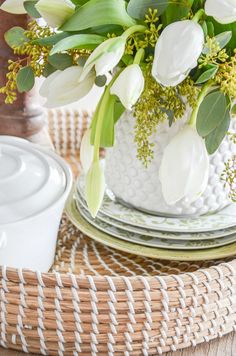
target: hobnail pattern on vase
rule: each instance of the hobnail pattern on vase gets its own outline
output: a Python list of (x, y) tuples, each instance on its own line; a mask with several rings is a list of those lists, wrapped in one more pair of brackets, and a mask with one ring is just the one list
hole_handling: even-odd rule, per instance
[[(115, 144), (113, 148), (107, 150), (106, 159), (106, 168), (105, 172), (107, 185), (117, 198), (130, 205), (136, 208), (157, 214), (172, 215), (202, 215), (208, 213), (212, 213), (225, 207), (229, 204), (228, 192), (220, 178), (221, 174), (225, 168), (224, 164), (228, 159), (232, 158), (233, 152), (236, 152), (236, 146), (227, 138), (224, 140), (216, 153), (210, 157), (210, 172), (208, 185), (202, 196), (197, 200), (189, 205), (184, 200), (179, 202), (172, 206), (168, 206), (163, 197), (158, 173), (164, 149), (186, 122), (189, 116), (189, 111), (187, 110), (184, 117), (180, 119), (170, 128), (167, 121), (159, 125), (157, 131), (151, 139), (155, 143), (154, 152), (154, 158), (147, 168), (137, 159), (137, 148), (134, 142), (134, 129), (135, 119), (131, 112), (125, 112), (116, 125), (116, 133)], [(234, 121), (232, 130), (236, 130), (236, 119)]]

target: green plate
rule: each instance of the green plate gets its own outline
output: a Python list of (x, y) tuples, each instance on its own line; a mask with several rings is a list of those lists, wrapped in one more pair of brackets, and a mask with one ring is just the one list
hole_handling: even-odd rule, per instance
[(227, 257), (236, 255), (236, 243), (221, 247), (209, 249), (202, 250), (186, 251), (176, 251), (167, 249), (147, 247), (132, 243), (126, 242), (111, 236), (103, 232), (98, 230), (87, 222), (80, 214), (77, 210), (75, 202), (73, 198), (73, 193), (72, 193), (67, 203), (66, 208), (66, 213), (68, 217), (75, 226), (82, 232), (96, 241), (113, 248), (124, 252), (150, 258), (157, 259), (169, 260), (182, 261), (196, 261), (216, 259), (221, 259)]

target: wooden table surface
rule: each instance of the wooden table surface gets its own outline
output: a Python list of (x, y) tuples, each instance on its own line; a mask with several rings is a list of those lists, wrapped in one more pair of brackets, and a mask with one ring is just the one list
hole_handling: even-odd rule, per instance
[[(214, 340), (209, 343), (205, 343), (200, 345), (195, 348), (190, 348), (175, 352), (176, 353), (169, 353), (164, 356), (236, 356), (236, 333), (230, 333), (222, 338)], [(0, 356), (24, 356), (26, 355), (33, 356), (29, 354), (25, 354), (21, 352), (17, 352), (6, 350), (0, 348)]]

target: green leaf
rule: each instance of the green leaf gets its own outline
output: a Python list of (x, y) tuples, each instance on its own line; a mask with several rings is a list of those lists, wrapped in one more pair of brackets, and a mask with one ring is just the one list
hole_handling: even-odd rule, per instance
[(217, 150), (225, 137), (228, 131), (230, 125), (231, 119), (229, 110), (226, 110), (224, 117), (221, 123), (207, 136), (205, 141), (207, 150), (209, 154), (214, 154)]
[(44, 46), (51, 46), (55, 45), (60, 41), (63, 39), (69, 37), (67, 36), (71, 36), (71, 34), (67, 32), (62, 32), (54, 35), (48, 36), (50, 37), (40, 38), (31, 42), (34, 44), (38, 44)]
[(126, 2), (123, 0), (91, 0), (86, 2), (82, 7), (78, 8), (72, 17), (60, 28), (64, 31), (78, 31), (90, 28), (96, 26), (101, 26), (110, 24), (115, 25), (119, 25), (129, 27), (137, 23), (126, 13)]
[(201, 84), (206, 82), (213, 77), (214, 77), (214, 76), (217, 72), (219, 68), (217, 65), (210, 65), (211, 67), (201, 74), (199, 78), (197, 79), (196, 84)]
[(59, 70), (63, 70), (73, 65), (73, 60), (71, 56), (67, 54), (55, 54), (53, 55), (48, 57), (48, 62), (55, 68)]
[(123, 26), (117, 25), (107, 24), (109, 25), (96, 26), (91, 28), (87, 30), (87, 33), (93, 34), (104, 35), (102, 36), (107, 36), (108, 33), (114, 33), (118, 36), (122, 34), (123, 34), (124, 31), (122, 27)]
[(205, 137), (209, 135), (224, 119), (227, 108), (227, 101), (225, 96), (221, 91), (217, 91), (207, 95), (200, 106), (198, 113), (197, 120), (197, 130), (200, 136)]
[(199, 9), (203, 8), (206, 0), (194, 0), (193, 3), (192, 8), (192, 12), (195, 14)]
[(146, 14), (148, 13), (149, 8), (152, 9), (157, 9), (158, 11), (158, 16), (162, 14), (166, 9), (168, 5), (168, 0), (130, 0), (128, 4), (127, 11), (130, 16), (136, 19), (144, 19)]
[(35, 78), (33, 70), (30, 66), (26, 66), (28, 67), (21, 68), (18, 73), (16, 79), (17, 88), (20, 93), (26, 92), (31, 90), (33, 87), (35, 82)]
[(230, 41), (232, 37), (232, 31), (224, 31), (226, 32), (221, 33), (216, 36), (215, 37), (215, 38), (219, 45), (222, 50)]
[(46, 78), (57, 70), (55, 67), (54, 67), (49, 63), (47, 63), (44, 68), (43, 72), (43, 76)]
[[(110, 97), (107, 105), (105, 114), (103, 118), (103, 122), (102, 126), (100, 142), (100, 147), (104, 147), (104, 148), (108, 147), (112, 147), (114, 144), (114, 123), (115, 125), (114, 118), (114, 110), (116, 99), (116, 97), (110, 95)], [(92, 125), (91, 128), (91, 144), (94, 145), (96, 131), (97, 119), (97, 115), (99, 112), (99, 107), (98, 110), (93, 119)]]
[(211, 19), (211, 20), (214, 25), (215, 35), (220, 34), (226, 31), (230, 31), (232, 32), (232, 36), (231, 39), (227, 45), (227, 49), (231, 50), (232, 54), (233, 52), (233, 51), (236, 47), (236, 22), (234, 22), (230, 24), (220, 24), (212, 18)]
[(89, 1), (90, 0), (70, 0), (77, 6), (81, 6), (85, 4), (85, 3)]
[(116, 99), (115, 96), (111, 96), (109, 103), (107, 107), (106, 113), (103, 120), (103, 124), (101, 136), (100, 146), (104, 148), (111, 147), (115, 146), (114, 145), (114, 136), (115, 138), (114, 131), (114, 107)]
[(24, 7), (27, 12), (31, 17), (36, 18), (40, 18), (42, 17), (40, 13), (38, 11), (35, 6), (37, 4), (38, 0), (35, 1), (33, 0), (29, 1), (24, 1)]
[(164, 27), (168, 25), (173, 22), (178, 21), (186, 17), (189, 13), (193, 4), (194, 0), (179, 0), (175, 1), (169, 1), (168, 7), (167, 8), (162, 17), (162, 19)]
[(121, 117), (125, 111), (126, 110), (125, 108), (119, 100), (116, 100), (114, 107), (114, 123), (116, 124)]
[(25, 35), (25, 31), (23, 28), (16, 26), (17, 27), (13, 27), (5, 33), (4, 38), (6, 42), (11, 48), (20, 46), (26, 42), (28, 42), (28, 38)]
[(84, 34), (77, 34), (79, 35), (74, 35), (63, 39), (56, 44), (51, 51), (51, 55), (56, 53), (65, 51), (69, 49), (82, 49), (80, 48), (87, 49), (93, 49), (103, 42), (106, 38), (98, 35)]
[(214, 26), (212, 22), (210, 21), (205, 22), (207, 23), (207, 32), (209, 37), (214, 37)]

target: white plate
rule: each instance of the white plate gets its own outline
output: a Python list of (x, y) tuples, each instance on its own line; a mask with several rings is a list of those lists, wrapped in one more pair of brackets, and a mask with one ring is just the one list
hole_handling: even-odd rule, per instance
[[(137, 227), (121, 222), (103, 214), (104, 213), (98, 212), (97, 219), (108, 224), (122, 229), (128, 232), (131, 232), (139, 234), (143, 234), (147, 236), (173, 240), (179, 239), (180, 240), (207, 240), (214, 239), (231, 235), (236, 233), (236, 227), (234, 227), (227, 229), (217, 231), (201, 233), (185, 233), (165, 232)], [(88, 212), (88, 208), (86, 202), (77, 190), (74, 196), (75, 200), (77, 200)]]
[(193, 250), (206, 249), (223, 246), (231, 243), (236, 241), (236, 234), (225, 237), (218, 239), (191, 241), (162, 239), (134, 233), (128, 232), (124, 230), (110, 225), (97, 219), (93, 219), (89, 213), (77, 200), (76, 203), (77, 208), (82, 217), (86, 220), (92, 225), (98, 229), (110, 235), (118, 238), (123, 240), (146, 246), (160, 248), (178, 250)]
[[(226, 208), (214, 214), (191, 218), (172, 218), (155, 216), (130, 208), (119, 203), (115, 200), (112, 200), (111, 197), (106, 194), (100, 211), (101, 213), (123, 223), (136, 226), (143, 228), (162, 231), (171, 232), (189, 233), (217, 231), (230, 228), (236, 226), (236, 204), (233, 204)], [(77, 180), (77, 189), (81, 196), (85, 199), (84, 192), (85, 180), (83, 175)]]

